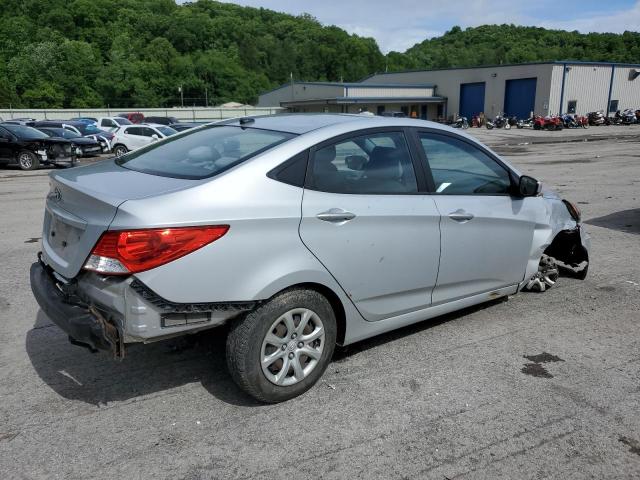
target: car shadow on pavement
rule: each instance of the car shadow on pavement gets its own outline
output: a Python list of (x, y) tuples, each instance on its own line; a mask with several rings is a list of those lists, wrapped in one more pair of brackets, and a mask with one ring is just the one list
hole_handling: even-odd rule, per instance
[(34, 327), (26, 335), (26, 351), (35, 370), (41, 379), (58, 394), (67, 399), (83, 401), (89, 404), (98, 405), (127, 400), (175, 388), (199, 381), (206, 390), (223, 402), (241, 406), (260, 406), (258, 402), (242, 392), (232, 380), (226, 369), (225, 350), (226, 329), (214, 329), (192, 335), (145, 345), (133, 345), (127, 349), (125, 358), (121, 361), (113, 360), (106, 352), (92, 353), (87, 349), (70, 344), (65, 334), (47, 318), (43, 312), (39, 310)]
[[(127, 348), (126, 357), (121, 361), (114, 360), (106, 353), (92, 353), (87, 349), (70, 344), (65, 334), (47, 318), (43, 311), (38, 311), (35, 325), (26, 335), (26, 351), (36, 372), (43, 381), (60, 396), (98, 406), (118, 401), (124, 401), (172, 389), (199, 381), (205, 389), (219, 400), (232, 405), (250, 407), (263, 405), (241, 391), (232, 380), (226, 369), (225, 350), (226, 328), (217, 328), (187, 336), (145, 345), (133, 345)], [(332, 362), (340, 363), (348, 360), (350, 356), (428, 329), (499, 303), (504, 299), (499, 299), (412, 325), (345, 347), (337, 347)]]
[(636, 209), (630, 209), (612, 213), (608, 215), (590, 219), (585, 221), (586, 224), (622, 231), (626, 233), (640, 234), (640, 208)]

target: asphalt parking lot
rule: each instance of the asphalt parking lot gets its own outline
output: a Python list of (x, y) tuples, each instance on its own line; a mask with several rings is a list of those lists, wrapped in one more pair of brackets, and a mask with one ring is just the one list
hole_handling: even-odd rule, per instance
[(39, 311), (28, 284), (28, 270), (38, 251), (48, 171), (0, 170), (0, 253), (0, 478), (156, 478), (161, 479), (296, 478), (460, 478), (515, 479), (640, 478), (640, 159), (640, 127), (605, 127), (561, 132), (470, 130), (523, 171), (552, 186), (580, 206), (592, 238), (591, 267), (586, 281), (561, 278), (557, 286), (544, 294), (522, 293), (509, 299), (422, 323), (338, 350), (321, 383), (303, 396), (279, 405), (260, 405), (243, 395), (233, 384), (224, 367), (224, 331), (210, 331), (185, 340), (174, 340), (132, 349), (121, 364), (69, 344), (65, 335)]

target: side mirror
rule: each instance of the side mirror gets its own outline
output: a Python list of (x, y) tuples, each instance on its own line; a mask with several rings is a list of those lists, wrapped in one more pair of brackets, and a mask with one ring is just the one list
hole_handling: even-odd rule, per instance
[(518, 192), (520, 196), (525, 197), (537, 196), (541, 190), (541, 183), (532, 177), (526, 175), (520, 176), (518, 187)]
[(150, 137), (155, 141), (157, 141), (159, 138), (157, 134), (154, 134)]
[(366, 162), (366, 157), (359, 155), (350, 155), (345, 158), (345, 162), (347, 166), (350, 170), (354, 170), (358, 171), (363, 170), (364, 166)]

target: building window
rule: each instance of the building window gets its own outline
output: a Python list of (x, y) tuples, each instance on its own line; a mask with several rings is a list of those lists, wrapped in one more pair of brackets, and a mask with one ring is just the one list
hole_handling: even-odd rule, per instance
[(609, 106), (609, 112), (617, 112), (618, 110), (618, 105), (619, 101), (617, 100), (611, 100)]
[(577, 100), (572, 100), (568, 102), (568, 109), (567, 109), (569, 114), (575, 114), (576, 112), (577, 104)]

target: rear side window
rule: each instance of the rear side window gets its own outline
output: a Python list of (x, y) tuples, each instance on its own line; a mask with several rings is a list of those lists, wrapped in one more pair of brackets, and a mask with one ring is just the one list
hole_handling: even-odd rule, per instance
[(510, 178), (507, 170), (486, 154), (477, 148), (465, 142), (448, 136), (424, 133), (419, 133), (420, 141), (424, 149), (433, 178), (437, 194), (452, 195), (495, 194), (508, 194), (510, 190)]
[(294, 137), (294, 134), (282, 132), (225, 125), (223, 126), (209, 126), (186, 132), (182, 135), (169, 137), (161, 143), (153, 143), (147, 147), (131, 152), (115, 161), (120, 165), (129, 169), (151, 174), (176, 178), (201, 179), (213, 176)]
[(416, 177), (412, 161), (404, 134), (400, 132), (381, 132), (350, 138), (316, 150), (311, 163), (309, 188), (332, 193), (361, 194), (399, 194), (414, 193), (418, 191)]

